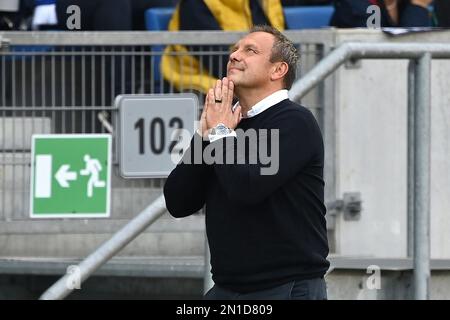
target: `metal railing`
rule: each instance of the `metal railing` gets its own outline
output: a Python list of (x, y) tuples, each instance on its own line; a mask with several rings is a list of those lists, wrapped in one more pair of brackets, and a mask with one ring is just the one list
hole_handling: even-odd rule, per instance
[[(162, 215), (166, 211), (164, 196), (162, 195), (135, 218), (128, 223), (111, 238), (103, 244), (85, 259), (77, 266), (80, 272), (76, 274), (81, 278), (75, 280), (83, 282), (93, 273), (122, 249)], [(63, 299), (72, 292), (73, 288), (69, 285), (73, 279), (74, 274), (66, 274), (42, 294), (40, 300), (48, 300)]]

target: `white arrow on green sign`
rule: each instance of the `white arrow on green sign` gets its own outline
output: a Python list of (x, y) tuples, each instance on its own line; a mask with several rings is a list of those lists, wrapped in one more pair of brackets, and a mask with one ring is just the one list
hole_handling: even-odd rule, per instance
[(30, 217), (35, 218), (67, 218), (110, 217), (110, 185), (111, 163), (111, 136), (106, 134), (74, 134), (68, 135), (57, 134), (53, 135), (33, 135), (32, 146), (31, 188), (30, 195)]

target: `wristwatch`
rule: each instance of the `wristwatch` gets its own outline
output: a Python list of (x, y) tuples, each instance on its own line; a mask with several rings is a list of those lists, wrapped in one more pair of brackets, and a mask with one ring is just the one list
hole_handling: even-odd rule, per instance
[(227, 135), (233, 132), (233, 130), (229, 128), (222, 123), (219, 123), (214, 127), (210, 129), (210, 134), (213, 135)]

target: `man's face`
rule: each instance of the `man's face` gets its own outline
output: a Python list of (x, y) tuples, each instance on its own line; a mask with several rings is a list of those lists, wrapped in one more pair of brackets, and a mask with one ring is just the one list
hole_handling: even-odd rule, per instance
[(232, 80), (236, 88), (247, 88), (265, 86), (270, 80), (270, 71), (273, 65), (270, 61), (271, 54), (274, 41), (274, 36), (265, 32), (255, 32), (249, 34), (236, 43), (232, 49), (227, 66), (227, 77)]

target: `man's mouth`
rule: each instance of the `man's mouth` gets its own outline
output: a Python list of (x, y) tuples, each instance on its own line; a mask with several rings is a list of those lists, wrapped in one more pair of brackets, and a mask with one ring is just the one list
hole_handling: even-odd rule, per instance
[(230, 67), (228, 71), (229, 71), (229, 72), (234, 70), (235, 71), (242, 71), (242, 70), (236, 67)]

